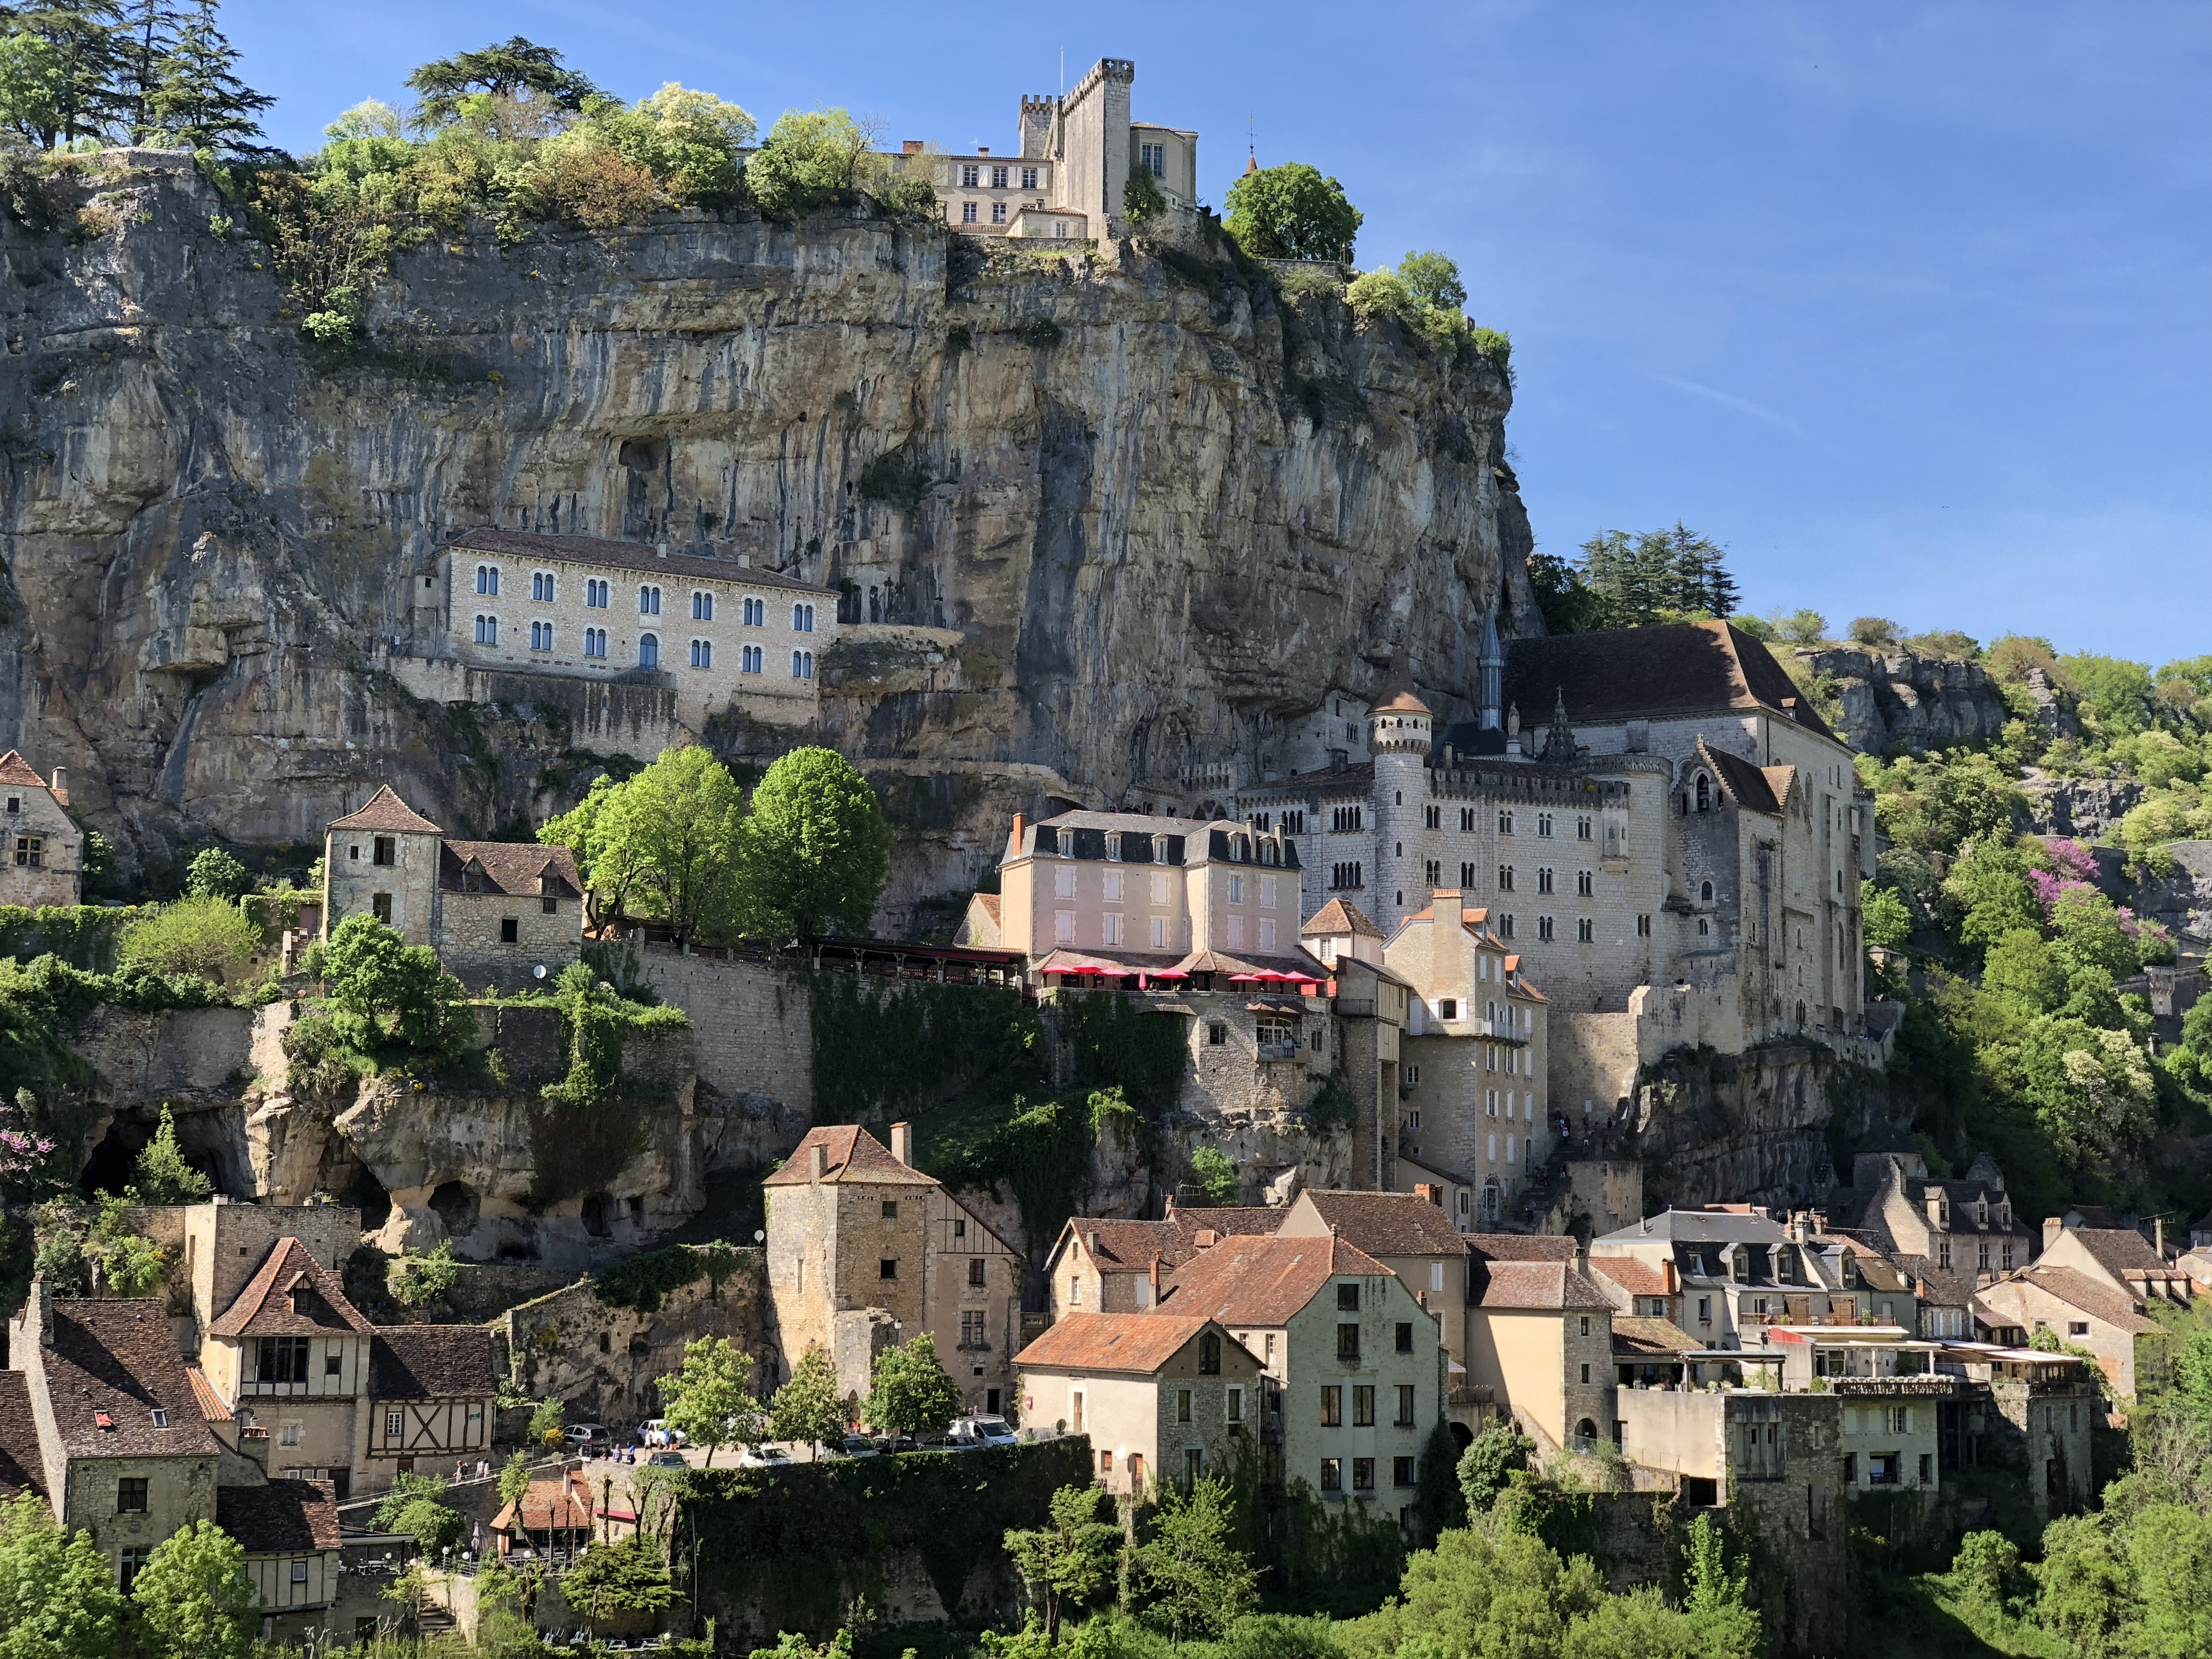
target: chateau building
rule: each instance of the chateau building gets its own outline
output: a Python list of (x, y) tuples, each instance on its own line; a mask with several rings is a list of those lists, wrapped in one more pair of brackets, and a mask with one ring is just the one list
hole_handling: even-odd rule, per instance
[(360, 810), (332, 822), (325, 831), (323, 938), (349, 915), (368, 913), (397, 929), (407, 943), (433, 947), (447, 969), (473, 988), (489, 983), (509, 992), (554, 976), (580, 953), (584, 905), (583, 885), (570, 848), (560, 846), (451, 840), (385, 784)]
[[(580, 679), (665, 694), (676, 723), (696, 734), (714, 714), (732, 710), (780, 726), (811, 727), (817, 714), (817, 663), (836, 637), (836, 592), (749, 563), (602, 538), (476, 528), (459, 533), (410, 580), (410, 616), (415, 651), (459, 668)], [(404, 660), (402, 678), (421, 695), (444, 696), (432, 666)]]
[(1917, 1149), (1901, 1149), (1859, 1154), (1854, 1160), (1853, 1193), (1864, 1194), (1852, 1231), (1887, 1254), (1919, 1287), (1921, 1336), (1971, 1338), (1975, 1334), (1974, 1301), (1977, 1291), (2029, 1263), (2036, 1253), (2034, 1237), (2012, 1208), (2002, 1170), (1986, 1153), (1978, 1158), (1961, 1180), (1932, 1179)]
[(856, 1403), (870, 1392), (875, 1359), (887, 1347), (927, 1332), (970, 1412), (1005, 1413), (1013, 1401), (1013, 1359), (1020, 1333), (1021, 1257), (930, 1176), (913, 1168), (912, 1126), (897, 1123), (889, 1149), (856, 1125), (816, 1127), (806, 1133), (785, 1164), (765, 1178), (769, 1299), (781, 1358), (781, 1377), (763, 1380), (764, 1392), (817, 1345), (830, 1356), (847, 1401)]
[(49, 784), (14, 750), (0, 757), (0, 904), (32, 908), (76, 905), (81, 902), (83, 837), (67, 811), (69, 796), (64, 772), (57, 768)]
[(1070, 90), (1057, 97), (1024, 96), (1020, 100), (1017, 149), (996, 155), (987, 148), (957, 155), (931, 151), (921, 141), (908, 141), (895, 164), (903, 172), (927, 179), (936, 191), (949, 228), (965, 234), (1066, 240), (1110, 238), (1121, 233), (1125, 185), (1139, 171), (1150, 174), (1170, 209), (1190, 209), (1197, 203), (1197, 132), (1132, 120), (1130, 98), (1136, 67), (1131, 60), (1103, 58)]

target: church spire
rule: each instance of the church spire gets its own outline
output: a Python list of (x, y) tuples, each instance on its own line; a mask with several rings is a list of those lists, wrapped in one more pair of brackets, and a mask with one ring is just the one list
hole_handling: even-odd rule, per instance
[(1576, 738), (1569, 720), (1564, 699), (1564, 690), (1561, 686), (1558, 690), (1555, 706), (1542, 750), (1542, 759), (1548, 763), (1565, 764), (1574, 760), (1577, 754)]
[(1494, 730), (1501, 726), (1504, 656), (1494, 608), (1486, 613), (1484, 631), (1478, 659), (1479, 683), (1479, 725), (1481, 729)]

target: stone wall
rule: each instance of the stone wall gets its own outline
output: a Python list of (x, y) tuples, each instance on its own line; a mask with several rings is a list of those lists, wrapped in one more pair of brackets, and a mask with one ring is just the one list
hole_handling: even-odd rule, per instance
[[(540, 896), (442, 891), (438, 894), (438, 945), (442, 965), (471, 991), (512, 994), (549, 982), (578, 958), (580, 948), (583, 902), (579, 898), (556, 898), (550, 915)], [(503, 925), (512, 920), (517, 937), (512, 943), (503, 940)], [(542, 982), (534, 970), (545, 969)]]
[(702, 1336), (727, 1337), (758, 1361), (769, 1352), (763, 1252), (739, 1247), (737, 1271), (716, 1290), (705, 1277), (663, 1295), (659, 1310), (649, 1313), (605, 1303), (587, 1279), (509, 1310), (491, 1323), (504, 1349), (503, 1360), (516, 1384), (536, 1398), (558, 1397), (568, 1406), (570, 1421), (593, 1420), (611, 1426), (628, 1426), (662, 1414), (655, 1379), (680, 1369), (684, 1343)]
[(103, 1005), (92, 1012), (70, 1042), (72, 1049), (97, 1071), (108, 1103), (119, 1106), (138, 1105), (181, 1095), (220, 1093), (234, 1098), (253, 1077), (252, 1052), (255, 1011), (221, 1007), (144, 1013)]
[(1639, 1061), (1637, 1019), (1631, 1012), (1573, 1013), (1554, 1008), (1548, 1012), (1547, 1092), (1553, 1110), (1566, 1116), (1571, 1125), (1601, 1124), (1612, 1119), (1618, 1107), (1632, 1095)]
[(507, 704), (527, 708), (562, 730), (570, 750), (603, 757), (623, 756), (649, 764), (663, 750), (696, 740), (699, 734), (678, 719), (675, 691), (656, 685), (634, 684), (483, 668), (450, 658), (392, 652), (380, 659), (403, 687), (416, 697), (441, 704)]
[(796, 971), (753, 962), (686, 953), (672, 945), (641, 945), (640, 975), (667, 1004), (684, 1009), (691, 1020), (703, 1135), (702, 1154), (709, 1168), (757, 1167), (788, 1154), (813, 1121), (812, 1040), (810, 994), (803, 976)]

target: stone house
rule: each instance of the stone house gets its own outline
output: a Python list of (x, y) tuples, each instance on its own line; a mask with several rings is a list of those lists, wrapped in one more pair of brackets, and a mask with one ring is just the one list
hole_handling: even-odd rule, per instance
[(2137, 1302), (2162, 1301), (2185, 1306), (2193, 1293), (2193, 1280), (2178, 1263), (2133, 1227), (2062, 1226), (2056, 1219), (2045, 1222), (2039, 1266), (2069, 1267)]
[(1945, 1344), (1943, 1367), (1964, 1375), (1966, 1390), (1956, 1403), (1939, 1405), (1940, 1465), (1946, 1475), (1963, 1468), (2002, 1468), (2019, 1474), (2040, 1521), (2080, 1510), (2093, 1495), (2092, 1433), (2100, 1407), (2098, 1387), (2085, 1363), (2071, 1355), (1974, 1343)]
[(1136, 1220), (1106, 1218), (1073, 1218), (1066, 1224), (1046, 1267), (1048, 1307), (1055, 1322), (1077, 1313), (1118, 1313), (1146, 1311), (1158, 1304), (1163, 1279), (1195, 1253), (1194, 1226), (1173, 1215), (1165, 1220)]
[(1589, 1252), (1595, 1272), (1605, 1272), (1609, 1260), (1629, 1258), (1656, 1271), (1671, 1265), (1678, 1292), (1678, 1322), (1701, 1346), (1711, 1350), (1759, 1347), (1766, 1325), (1789, 1319), (1810, 1295), (1827, 1298), (1802, 1266), (1802, 1252), (1780, 1226), (1762, 1214), (1742, 1206), (1711, 1206), (1695, 1210), (1674, 1209), (1591, 1241)]
[(570, 848), (560, 846), (451, 840), (384, 784), (360, 810), (331, 823), (325, 836), (323, 938), (349, 915), (368, 913), (395, 928), (409, 944), (428, 945), (466, 986), (514, 992), (552, 978), (580, 955), (585, 905), (583, 884)]
[(1241, 1450), (1255, 1452), (1265, 1433), (1279, 1426), (1279, 1412), (1270, 1412), (1271, 1385), (1258, 1360), (1215, 1319), (1157, 1312), (1074, 1314), (1057, 1322), (1018, 1355), (1023, 1421), (1090, 1437), (1097, 1484), (1118, 1496), (1140, 1496), (1148, 1485), (1174, 1484), (1182, 1488), (1231, 1464)]
[(303, 1646), (312, 1632), (330, 1626), (329, 1613), (341, 1595), (341, 1538), (335, 1497), (328, 1483), (277, 1479), (259, 1486), (221, 1485), (217, 1491), (216, 1523), (245, 1551), (245, 1573), (260, 1597), (263, 1616), (259, 1634), (263, 1641)]
[(40, 777), (16, 750), (0, 757), (0, 904), (31, 908), (76, 905), (81, 902), (84, 836), (68, 814), (69, 794), (64, 771), (57, 768), (51, 782)]
[(1438, 1316), (1422, 1307), (1412, 1291), (1384, 1265), (1341, 1238), (1228, 1237), (1201, 1250), (1175, 1273), (1162, 1307), (1167, 1313), (1216, 1320), (1260, 1360), (1281, 1405), (1279, 1454), (1264, 1466), (1285, 1481), (1304, 1481), (1325, 1503), (1358, 1502), (1409, 1522), (1422, 1452), (1445, 1412), (1448, 1381)]
[(2033, 1260), (2036, 1241), (2011, 1206), (2002, 1171), (1986, 1153), (1977, 1158), (1962, 1180), (1932, 1180), (1917, 1150), (1897, 1149), (1859, 1155), (1854, 1161), (1853, 1193), (1864, 1194), (1851, 1231), (1882, 1252), (1916, 1284), (1922, 1307), (1920, 1335), (1938, 1338), (1971, 1338), (1974, 1332), (1972, 1310), (1976, 1291)]
[(770, 1316), (781, 1359), (775, 1381), (781, 1381), (809, 1349), (819, 1345), (831, 1358), (848, 1401), (857, 1405), (870, 1391), (875, 1359), (885, 1348), (925, 1333), (933, 1337), (939, 1362), (961, 1389), (967, 1411), (1007, 1413), (1014, 1399), (1012, 1360), (1020, 1332), (1021, 1257), (982, 1221), (913, 1165), (912, 1126), (898, 1122), (888, 1149), (858, 1125), (819, 1126), (808, 1131), (784, 1166), (766, 1177), (768, 1290)]
[(1940, 1403), (1954, 1400), (1964, 1389), (1960, 1377), (1938, 1370), (1941, 1345), (1911, 1337), (1909, 1327), (1777, 1327), (1766, 1331), (1767, 1344), (1781, 1353), (1780, 1382), (1784, 1391), (1830, 1393), (1844, 1401), (1840, 1426), (1846, 1490), (1867, 1491), (1893, 1488), (1934, 1492), (1942, 1484), (1938, 1455)]
[(270, 1465), (280, 1477), (329, 1482), (340, 1499), (387, 1491), (400, 1473), (489, 1455), (496, 1378), (491, 1333), (478, 1326), (374, 1326), (347, 1299), (337, 1273), (298, 1238), (286, 1236), (257, 1248), (252, 1220), (234, 1232), (228, 1216), (260, 1206), (193, 1206), (186, 1237), (210, 1241), (194, 1256), (220, 1261), (216, 1285), (230, 1279), (234, 1250), (250, 1251), (255, 1271), (227, 1302), (195, 1303), (200, 1330), (197, 1370), (213, 1400), (241, 1425), (267, 1432)]
[(646, 693), (665, 704), (673, 729), (697, 737), (714, 715), (728, 710), (781, 726), (811, 729), (819, 710), (817, 663), (837, 638), (836, 592), (737, 559), (708, 558), (623, 541), (487, 529), (463, 531), (408, 580), (411, 637), (393, 665), (409, 690), (441, 701), (471, 701), (465, 671), (567, 678)]
[[(1403, 1083), (1399, 1131), (1401, 1156), (1427, 1170), (1455, 1171), (1455, 1203), (1472, 1210), (1471, 1227), (1494, 1227), (1566, 1133), (1549, 1108), (1546, 1052), (1547, 1003), (1543, 993), (1523, 974), (1521, 954), (1492, 932), (1486, 909), (1464, 908), (1459, 890), (1444, 887), (1400, 926), (1385, 946), (1385, 963), (1414, 989), (1401, 1048)], [(1413, 1184), (1401, 1176), (1390, 1183), (1402, 1190)]]
[(1130, 101), (1136, 66), (1129, 59), (1102, 58), (1066, 94), (1021, 98), (1017, 149), (994, 156), (987, 147), (958, 155), (935, 152), (919, 141), (908, 141), (893, 165), (909, 176), (925, 177), (937, 191), (948, 227), (963, 234), (1065, 240), (1115, 237), (1124, 234), (1123, 191), (1127, 179), (1139, 171), (1149, 173), (1171, 210), (1190, 211), (1197, 204), (1197, 132), (1133, 121)]
[[(1841, 1400), (1832, 1394), (1793, 1393), (1729, 1387), (1708, 1389), (1623, 1388), (1617, 1395), (1620, 1449), (1643, 1486), (1653, 1475), (1693, 1506), (1744, 1506), (1779, 1517), (1794, 1517), (1800, 1538), (1840, 1546), (1846, 1534)], [(1832, 1551), (1840, 1571), (1842, 1551)]]
[(1467, 1313), (1467, 1372), (1472, 1384), (1488, 1387), (1499, 1407), (1545, 1449), (1589, 1449), (1615, 1434), (1612, 1304), (1571, 1261), (1498, 1260), (1477, 1252), (1471, 1261), (1471, 1303)]
[(2076, 1267), (2036, 1262), (1984, 1287), (1974, 1296), (1973, 1318), (2000, 1343), (2025, 1348), (2039, 1333), (2047, 1333), (2069, 1348), (2091, 1353), (2116, 1400), (2127, 1401), (2162, 1378), (2170, 1358), (2171, 1338), (2166, 1328), (2146, 1315), (2146, 1299), (2114, 1289), (2110, 1283)]
[(1325, 966), (1331, 976), (1329, 1007), (1336, 1024), (1337, 1076), (1354, 1100), (1358, 1113), (1351, 1182), (1355, 1188), (1384, 1189), (1399, 1184), (1393, 1178), (1400, 1148), (1403, 1035), (1410, 1018), (1413, 987), (1385, 963), (1383, 931), (1353, 904), (1332, 897), (1300, 929), (1302, 946)]
[(1308, 1189), (1289, 1206), (1274, 1235), (1277, 1238), (1337, 1237), (1381, 1262), (1398, 1277), (1422, 1306), (1436, 1316), (1455, 1382), (1466, 1365), (1470, 1263), (1467, 1240), (1434, 1195)]

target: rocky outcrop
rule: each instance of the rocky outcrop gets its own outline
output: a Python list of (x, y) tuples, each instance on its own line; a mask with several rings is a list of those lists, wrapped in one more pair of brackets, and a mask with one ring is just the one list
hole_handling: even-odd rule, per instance
[(2162, 923), (2181, 938), (2185, 950), (2201, 954), (2212, 941), (2212, 840), (2189, 840), (2166, 843), (2161, 850), (2171, 866), (2145, 875), (2136, 884), (2130, 902), (2138, 913)]
[(2026, 769), (2020, 787), (2030, 806), (2026, 830), (2041, 836), (2055, 835), (2088, 840), (2111, 835), (2126, 812), (2141, 803), (2145, 791), (2140, 781), (2127, 778), (2070, 778), (2047, 775), (2036, 767)]
[[(453, 830), (483, 832), (556, 804), (589, 775), (564, 754), (565, 726), (518, 699), (461, 714), (408, 696), (382, 669), (380, 642), (404, 630), (401, 577), (451, 529), (479, 525), (659, 539), (732, 553), (846, 590), (855, 635), (823, 656), (824, 735), (883, 778), (904, 834), (889, 908), (973, 884), (1019, 804), (1168, 796), (1193, 766), (1265, 770), (1273, 732), (1336, 690), (1371, 691), (1397, 656), (1442, 706), (1471, 682), (1480, 612), (1499, 594), (1526, 613), (1525, 523), (1501, 458), (1508, 385), (1483, 357), (1434, 351), (1389, 321), (1359, 326), (1328, 296), (1290, 301), (1218, 246), (983, 255), (936, 229), (836, 215), (793, 227), (687, 210), (603, 235), (553, 230), (503, 249), (489, 225), (403, 253), (369, 298), (367, 343), (343, 362), (303, 342), (261, 246), (210, 232), (225, 204), (188, 164), (131, 151), (90, 164), (110, 232), (84, 241), (0, 222), (2, 376), (0, 742), (72, 769), (78, 804), (135, 859), (164, 860), (186, 835), (301, 843), (384, 777)], [(718, 732), (740, 752), (762, 734)]]
[(1798, 653), (1814, 676), (1832, 681), (1842, 709), (1840, 732), (1856, 750), (1874, 754), (1912, 753), (1995, 739), (2009, 715), (2002, 696), (1982, 665), (1966, 660), (1844, 648)]
[(1892, 1130), (1890, 1094), (1882, 1074), (1843, 1062), (1823, 1044), (1784, 1042), (1764, 1045), (1737, 1057), (1685, 1049), (1644, 1069), (1614, 1145), (1642, 1160), (1647, 1208), (1726, 1202), (1803, 1206), (1820, 1200), (1837, 1182), (1834, 1152)]

